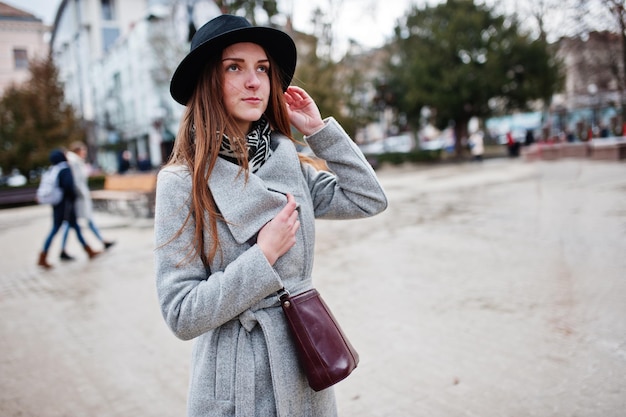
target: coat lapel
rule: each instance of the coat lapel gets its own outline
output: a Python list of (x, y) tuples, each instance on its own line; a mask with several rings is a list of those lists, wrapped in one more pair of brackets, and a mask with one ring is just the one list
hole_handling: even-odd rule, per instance
[(247, 181), (244, 174), (240, 172), (240, 167), (219, 157), (209, 180), (209, 187), (220, 213), (224, 216), (230, 231), (237, 243), (241, 244), (248, 241), (286, 205), (286, 192), (294, 193), (297, 180), (293, 174), (301, 172), (295, 149), (289, 140), (280, 140), (272, 155), (256, 174), (249, 174)]

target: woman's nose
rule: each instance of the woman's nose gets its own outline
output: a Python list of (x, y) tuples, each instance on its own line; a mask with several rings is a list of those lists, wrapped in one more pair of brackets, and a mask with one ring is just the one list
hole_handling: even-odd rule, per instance
[(257, 71), (252, 71), (248, 76), (246, 80), (246, 85), (245, 83), (246, 88), (253, 89), (257, 89), (260, 84), (260, 80), (256, 72)]

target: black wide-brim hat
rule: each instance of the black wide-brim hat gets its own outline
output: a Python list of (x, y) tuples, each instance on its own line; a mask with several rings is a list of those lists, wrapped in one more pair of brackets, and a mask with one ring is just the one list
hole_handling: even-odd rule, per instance
[(295, 44), (290, 36), (284, 32), (273, 28), (257, 26), (252, 26), (245, 18), (237, 16), (224, 14), (211, 20), (198, 29), (192, 39), (189, 53), (180, 63), (172, 77), (170, 85), (170, 92), (173, 98), (182, 105), (186, 105), (191, 97), (209, 56), (222, 52), (225, 47), (238, 42), (252, 42), (261, 45), (278, 65), (281, 78), (283, 91), (285, 91), (291, 82), (295, 69), (297, 57)]

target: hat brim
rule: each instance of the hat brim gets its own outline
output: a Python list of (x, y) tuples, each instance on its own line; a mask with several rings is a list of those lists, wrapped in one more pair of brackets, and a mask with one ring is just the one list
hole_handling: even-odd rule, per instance
[(279, 30), (267, 27), (256, 27), (239, 28), (229, 31), (210, 39), (199, 45), (188, 54), (181, 62), (173, 74), (170, 84), (170, 92), (173, 98), (182, 105), (186, 105), (192, 95), (207, 60), (207, 56), (222, 50), (232, 44), (242, 42), (250, 42), (260, 44), (279, 66), (283, 92), (290, 84), (295, 71), (297, 56), (295, 44), (289, 35)]

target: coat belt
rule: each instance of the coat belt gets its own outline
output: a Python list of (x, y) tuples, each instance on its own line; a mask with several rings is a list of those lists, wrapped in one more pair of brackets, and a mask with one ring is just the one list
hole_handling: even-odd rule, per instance
[[(270, 370), (277, 369), (276, 362), (280, 360), (277, 346), (280, 342), (277, 337), (268, 337), (268, 333), (271, 333), (272, 326), (271, 319), (266, 309), (281, 306), (277, 294), (273, 294), (237, 316), (241, 326), (238, 333), (235, 384), (235, 417), (247, 417), (255, 415), (255, 378), (254, 371), (255, 367), (254, 360), (254, 355), (249, 333), (258, 323), (265, 337), (265, 341), (267, 346), (270, 365)], [(287, 410), (281, 410), (279, 405), (283, 404), (282, 397), (289, 394), (277, 387), (283, 385), (278, 383), (272, 374), (274, 397), (277, 408), (277, 417), (287, 416)], [(297, 287), (289, 290), (293, 293), (298, 293), (311, 286), (311, 280), (306, 280), (299, 283)]]

